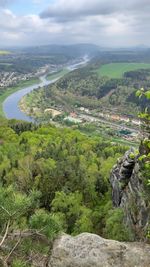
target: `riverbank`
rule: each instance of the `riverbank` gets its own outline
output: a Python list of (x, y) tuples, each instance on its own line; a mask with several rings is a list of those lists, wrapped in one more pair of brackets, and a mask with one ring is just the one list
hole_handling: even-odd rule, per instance
[(49, 81), (53, 79), (56, 79), (65, 75), (66, 74), (67, 74), (71, 71), (69, 69), (65, 68), (61, 70), (54, 73), (52, 73), (48, 75), (47, 75), (46, 79)]
[(23, 81), (19, 82), (19, 84), (13, 87), (7, 88), (5, 92), (1, 95), (0, 96), (0, 116), (6, 117), (5, 116), (5, 114), (3, 110), (3, 103), (7, 97), (16, 92), (27, 87), (28, 86), (35, 85), (33, 84), (38, 84), (40, 83), (40, 79), (39, 78), (35, 78), (27, 81)]
[(33, 85), (21, 87), (13, 89), (7, 90), (7, 95), (3, 94), (1, 102), (2, 104), (1, 111), (3, 115), (9, 119), (15, 118), (16, 119), (29, 121), (33, 121), (33, 119), (25, 114), (21, 109), (20, 110), (19, 104), (22, 98), (23, 97), (28, 94), (32, 91), (38, 89), (39, 87), (43, 87), (55, 82), (57, 80), (65, 75), (71, 71), (81, 67), (86, 64), (89, 60), (87, 57), (82, 59), (84, 60), (79, 62), (72, 65), (68, 65), (58, 72), (49, 74), (47, 79), (46, 75), (40, 77), (40, 82), (37, 83), (33, 82)]
[(30, 111), (30, 107), (29, 109), (26, 103), (26, 95), (22, 97), (19, 103), (19, 107), (21, 111), (22, 112), (27, 115), (27, 116), (32, 117), (32, 113)]

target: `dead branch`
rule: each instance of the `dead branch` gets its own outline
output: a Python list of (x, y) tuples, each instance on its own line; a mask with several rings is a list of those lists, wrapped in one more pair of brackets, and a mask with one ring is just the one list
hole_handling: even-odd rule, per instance
[(21, 235), (19, 239), (17, 242), (8, 255), (5, 260), (6, 263), (6, 265), (10, 257), (15, 250), (18, 246), (21, 240)]
[(10, 224), (10, 220), (9, 220), (6, 227), (5, 233), (3, 237), (1, 243), (0, 241), (0, 246), (1, 248), (4, 242), (7, 237)]

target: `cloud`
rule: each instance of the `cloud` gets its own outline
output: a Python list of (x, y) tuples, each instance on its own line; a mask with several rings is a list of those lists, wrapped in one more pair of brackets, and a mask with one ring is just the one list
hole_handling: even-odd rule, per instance
[[(85, 16), (89, 16), (103, 14), (108, 14), (112, 13), (115, 9), (113, 5), (112, 0), (109, 5), (106, 5), (106, 0), (92, 0), (94, 1), (88, 0), (82, 0), (78, 2), (74, 0), (67, 1), (65, 0), (59, 0), (57, 1), (56, 1), (40, 14), (42, 18), (54, 18), (59, 21), (62, 20), (73, 20), (78, 17)], [(117, 1), (119, 0), (114, 0)]]
[(143, 10), (147, 12), (150, 7), (150, 1), (148, 0), (127, 0), (123, 2), (120, 2), (120, 0), (108, 0), (110, 1), (102, 0), (79, 0), (81, 1), (73, 0), (68, 1), (64, 0), (57, 0), (52, 4), (47, 8), (47, 9), (42, 12), (41, 12), (40, 16), (43, 18), (52, 18), (58, 21), (65, 21), (74, 20), (78, 18), (89, 16), (105, 15), (109, 15), (121, 13), (128, 13), (140, 11), (140, 12)]
[[(15, 15), (20, 12), (16, 13), (7, 8), (6, 3), (9, 4), (14, 0), (4, 1), (0, 0), (0, 32), (1, 36), (0, 41), (0, 45), (17, 45), (15, 44), (24, 45), (30, 45), (56, 43), (61, 43), (65, 44), (74, 43), (93, 43), (104, 46), (125, 46), (136, 45), (143, 43), (150, 45), (149, 29), (150, 23), (150, 18), (149, 14), (150, 10), (150, 0), (127, 0), (120, 3), (120, 0), (55, 0), (51, 1), (45, 0), (31, 0), (32, 4), (39, 3), (38, 7), (44, 5), (48, 2), (52, 4), (39, 15), (34, 13), (34, 9), (28, 9), (28, 14), (24, 15)], [(18, 3), (15, 7), (17, 6), (19, 11), (19, 6), (23, 0), (15, 0), (13, 1)]]
[(22, 16), (16, 16), (11, 10), (7, 9), (0, 9), (0, 33), (1, 37), (0, 41), (0, 45), (10, 46), (17, 45), (33, 45), (49, 43), (63, 31), (62, 26), (58, 24), (53, 22), (49, 23), (48, 21), (43, 21), (39, 16), (34, 14), (30, 15)]
[(14, 0), (10, 1), (12, 0), (0, 0), (0, 7), (2, 7), (6, 6)]
[(65, 29), (71, 29), (68, 32), (71, 39), (80, 41), (87, 40), (88, 42), (92, 40), (96, 43), (109, 46), (125, 46), (136, 45), (144, 41), (144, 35), (145, 37), (145, 42), (150, 44), (149, 31), (148, 29), (150, 25), (150, 18), (149, 14), (150, 10), (150, 0), (128, 0), (124, 1), (116, 0), (108, 0), (110, 1), (102, 0), (68, 0), (55, 0), (48, 8), (41, 12), (40, 16), (43, 20), (49, 19), (49, 21), (54, 21), (59, 24), (65, 25)]

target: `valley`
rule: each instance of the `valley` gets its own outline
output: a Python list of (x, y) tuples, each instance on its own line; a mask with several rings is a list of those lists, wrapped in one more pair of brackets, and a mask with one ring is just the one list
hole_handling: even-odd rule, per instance
[[(0, 241), (0, 250), (0, 266), (23, 267), (41, 267), (41, 263), (45, 267), (54, 259), (58, 265), (55, 255), (56, 239), (62, 245), (64, 253), (69, 253), (61, 240), (67, 239), (66, 247), (70, 241), (74, 247), (69, 246), (70, 253), (75, 253), (74, 240), (79, 240), (76, 248), (82, 247), (80, 243), (89, 249), (88, 242), (97, 247), (95, 240), (102, 240), (108, 244), (115, 244), (111, 239), (125, 242), (117, 243), (119, 247), (138, 247), (133, 241), (139, 241), (149, 242), (149, 163), (149, 101), (150, 71), (148, 63), (130, 61), (131, 54), (124, 53), (119, 56), (127, 59), (118, 63), (118, 53), (112, 61), (115, 52), (95, 52), (83, 54), (77, 50), (82, 48), (77, 45), (76, 52), (72, 57), (72, 48), (59, 47), (59, 51), (63, 50), (63, 54), (47, 53), (48, 47), (31, 49), (0, 57), (0, 117)], [(65, 260), (69, 260), (70, 256), (63, 256), (61, 267), (67, 266)], [(89, 265), (89, 259), (86, 255), (84, 267)], [(92, 256), (92, 264), (97, 262), (97, 256)], [(106, 255), (111, 253), (107, 250), (100, 255)], [(133, 267), (136, 260), (132, 256)], [(149, 256), (144, 262), (149, 262)], [(148, 244), (143, 247), (148, 249)], [(144, 253), (142, 248), (139, 253)], [(146, 54), (144, 50), (142, 57)], [(132, 245), (127, 245), (126, 241)], [(72, 266), (72, 257), (70, 262)], [(131, 262), (130, 258), (127, 263)]]
[[(5, 113), (8, 118), (13, 118), (31, 121), (35, 121), (39, 123), (51, 122), (57, 125), (77, 128), (87, 134), (107, 136), (110, 140), (134, 145), (136, 146), (142, 137), (141, 128), (142, 121), (138, 117), (139, 109), (135, 103), (126, 103), (122, 97), (123, 94), (127, 98), (139, 89), (134, 86), (137, 81), (137, 73), (144, 76), (143, 83), (147, 83), (149, 73), (148, 64), (136, 63), (116, 63), (104, 64), (99, 68), (97, 63), (88, 63), (86, 56), (84, 65), (79, 60), (65, 67), (55, 65), (49, 74), (50, 66), (41, 67), (34, 73), (30, 74), (31, 77), (36, 77), (28, 81), (22, 82), (16, 87), (5, 90), (1, 97), (1, 114)], [(42, 84), (38, 78), (44, 72), (46, 79), (41, 78)], [(130, 73), (134, 75), (132, 79), (124, 77), (127, 73), (130, 77)], [(25, 88), (20, 91), (21, 87)], [(31, 85), (27, 89), (26, 86)], [(147, 69), (140, 69), (145, 67)], [(2, 111), (2, 102), (3, 104), (3, 109)], [(25, 75), (25, 80), (27, 79)], [(38, 82), (38, 84), (33, 84)], [(120, 99), (118, 104), (119, 97)]]
[(150, 25), (150, 1), (132, 0), (128, 1), (80, 0), (0, 0), (0, 189), (0, 267), (150, 267), (150, 37), (149, 33)]
[[(77, 128), (88, 134), (93, 134), (105, 136), (113, 141), (117, 140), (129, 144), (136, 145), (142, 137), (141, 129), (142, 121), (138, 116), (139, 113), (144, 104), (142, 98), (138, 104), (138, 98), (136, 98), (136, 92), (140, 86), (138, 82), (139, 76), (143, 77), (140, 82), (142, 86), (146, 87), (149, 83), (150, 71), (148, 64), (135, 64), (129, 63), (123, 64), (122, 74), (122, 78), (110, 78), (108, 69), (107, 75), (99, 77), (97, 67), (94, 63), (88, 63), (88, 65), (76, 70), (70, 72), (66, 69), (63, 69), (55, 74), (48, 75), (48, 79), (56, 78), (60, 75), (59, 79), (50, 85), (32, 91), (32, 93), (25, 95), (20, 102), (20, 109), (39, 123), (46, 122), (51, 122), (57, 125), (72, 127)], [(104, 67), (109, 67), (106, 65), (102, 65), (102, 74)], [(117, 62), (116, 64), (116, 68), (120, 69)], [(111, 66), (114, 70), (115, 63)], [(141, 69), (141, 67), (145, 67), (147, 69)], [(123, 70), (128, 70), (127, 72), (123, 72)]]

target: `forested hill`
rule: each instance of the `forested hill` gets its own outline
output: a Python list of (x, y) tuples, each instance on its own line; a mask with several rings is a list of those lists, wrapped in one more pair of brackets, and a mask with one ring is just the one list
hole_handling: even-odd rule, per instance
[[(83, 232), (93, 232), (109, 238), (114, 236), (120, 240), (130, 240), (130, 235), (123, 225), (122, 218), (123, 214), (121, 210), (115, 212), (112, 207), (110, 187), (108, 180), (110, 171), (117, 159), (126, 151), (127, 147), (111, 143), (98, 137), (92, 138), (86, 136), (77, 131), (70, 129), (56, 128), (50, 125), (38, 126), (24, 122), (1, 120), (0, 131), (0, 228), (1, 236), (4, 236), (1, 246), (3, 250), (3, 257), (10, 261), (14, 261), (14, 267), (17, 261), (24, 258), (27, 260), (30, 252), (37, 253), (46, 253), (49, 243), (41, 242), (42, 235), (37, 237), (37, 231), (51, 240), (61, 231), (74, 235)], [(18, 231), (22, 232), (22, 240), (18, 247), (12, 252), (16, 242), (20, 242), (18, 238)], [(112, 231), (111, 223), (115, 222)], [(11, 251), (11, 257), (8, 256)]]
[(99, 110), (100, 109), (106, 111), (106, 107), (113, 112), (117, 112), (123, 114), (133, 115), (137, 116), (139, 111), (147, 106), (148, 101), (142, 97), (140, 99), (136, 97), (136, 92), (139, 88), (143, 88), (148, 89), (150, 84), (150, 69), (140, 69), (123, 73), (122, 77), (118, 78), (111, 78), (106, 75), (101, 75), (101, 69), (94, 64), (90, 64), (82, 69), (75, 70), (65, 75), (56, 82), (44, 88), (34, 91), (29, 95), (27, 96), (25, 101), (27, 106), (26, 110), (31, 111), (31, 115), (36, 117), (37, 116), (36, 112), (41, 112), (42, 115), (45, 109), (51, 107), (60, 108), (64, 111), (69, 112), (79, 107), (85, 107), (91, 109)]

